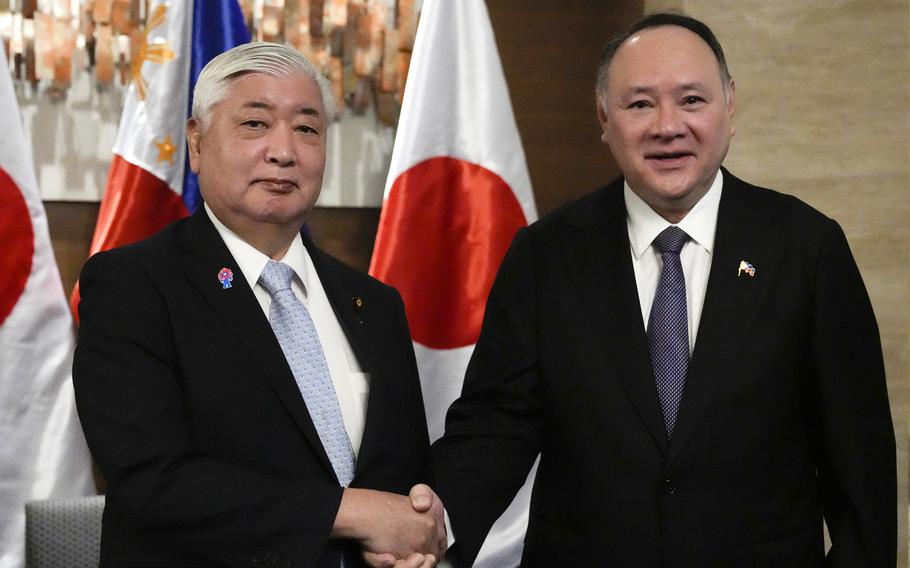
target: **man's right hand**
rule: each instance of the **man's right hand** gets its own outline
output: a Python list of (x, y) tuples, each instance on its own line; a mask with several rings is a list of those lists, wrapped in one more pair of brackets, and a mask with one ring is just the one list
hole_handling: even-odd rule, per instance
[[(333, 538), (353, 539), (360, 543), (364, 551), (364, 559), (373, 566), (420, 568), (435, 565), (436, 559), (444, 552), (445, 538), (440, 539), (440, 533), (445, 534), (441, 503), (436, 506), (432, 499), (438, 500), (427, 487), (428, 494), (420, 490), (420, 505), (429, 505), (424, 512), (416, 511), (409, 497), (375, 490), (352, 488), (345, 488), (331, 534)], [(395, 564), (388, 563), (394, 557)], [(423, 498), (430, 499), (428, 504)]]
[(433, 516), (436, 522), (437, 532), (436, 531), (437, 545), (441, 553), (436, 557), (441, 560), (448, 546), (448, 539), (447, 526), (445, 520), (445, 511), (443, 502), (433, 490), (428, 485), (422, 484), (417, 484), (410, 489), (409, 496), (412, 507), (417, 511), (423, 513), (425, 512)]

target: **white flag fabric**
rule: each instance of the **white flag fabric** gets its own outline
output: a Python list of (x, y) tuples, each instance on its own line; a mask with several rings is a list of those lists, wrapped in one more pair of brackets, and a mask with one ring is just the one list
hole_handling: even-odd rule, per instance
[[(465, 370), (479, 334), (486, 299), (501, 261), (516, 231), (537, 218), (529, 175), (487, 9), (482, 0), (425, 0), (417, 31), (370, 270), (374, 276), (396, 287), (403, 297), (419, 366), (431, 441), (443, 435), (445, 411), (460, 393)], [(501, 568), (519, 565), (535, 466), (524, 488), (491, 531), (474, 566), (481, 568)]]
[(0, 568), (21, 568), (24, 564), (24, 505), (27, 500), (87, 495), (95, 492), (89, 454), (76, 413), (71, 376), (74, 335), (72, 321), (53, 253), (44, 209), (40, 197), (30, 154), (23, 133), (19, 111), (4, 50), (0, 48), (0, 150), (0, 243), (4, 244), (0, 258)]
[[(149, 237), (170, 223), (191, 213), (184, 200), (185, 136), (186, 111), (188, 107), (193, 30), (193, 1), (169, 2), (157, 0), (148, 4), (147, 45), (141, 59), (131, 62), (139, 72), (134, 75), (126, 94), (106, 186), (88, 256), (101, 251), (132, 243)], [(73, 315), (78, 319), (79, 287), (77, 283), (70, 300)], [(225, 8), (227, 4), (208, 2), (213, 9)]]

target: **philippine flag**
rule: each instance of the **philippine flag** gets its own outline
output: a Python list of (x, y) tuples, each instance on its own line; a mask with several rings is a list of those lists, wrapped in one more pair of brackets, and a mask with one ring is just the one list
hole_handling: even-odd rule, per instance
[[(141, 47), (133, 66), (132, 81), (127, 94), (114, 148), (114, 154), (89, 254), (135, 242), (153, 234), (169, 223), (193, 212), (200, 202), (198, 182), (186, 163), (185, 125), (192, 103), (191, 96), (197, 78), (205, 64), (215, 56), (250, 39), (237, 0), (219, 0), (173, 1), (153, 0), (148, 7), (148, 18)], [(72, 313), (78, 318), (79, 288), (77, 283), (70, 300)]]
[[(461, 391), (464, 373), (480, 331), (486, 300), (497, 270), (516, 231), (537, 218), (529, 175), (489, 17), (483, 0), (425, 0), (420, 18), (388, 177), (370, 274), (399, 289), (404, 301), (420, 372), (431, 441), (443, 435), (445, 411)], [(530, 490), (530, 480), (490, 532), (474, 567), (503, 568), (520, 564)]]

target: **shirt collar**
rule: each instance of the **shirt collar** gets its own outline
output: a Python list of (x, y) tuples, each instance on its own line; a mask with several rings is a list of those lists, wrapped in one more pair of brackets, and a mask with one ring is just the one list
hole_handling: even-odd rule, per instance
[[(235, 260), (245, 279), (252, 285), (256, 285), (261, 274), (270, 258), (247, 242), (220, 221), (207, 204), (204, 202), (205, 211), (211, 221)], [(298, 232), (285, 255), (280, 261), (291, 267), (302, 285), (305, 298), (309, 289), (309, 273), (308, 269), (312, 264), (308, 252), (302, 242), (302, 238)]]
[[(634, 256), (637, 260), (648, 248), (659, 233), (672, 224), (659, 215), (632, 190), (626, 181), (624, 181), (624, 197), (627, 213), (627, 224), (631, 248)], [(723, 175), (718, 171), (710, 188), (704, 195), (677, 225), (688, 234), (690, 238), (711, 253), (713, 249), (720, 198), (723, 186)]]

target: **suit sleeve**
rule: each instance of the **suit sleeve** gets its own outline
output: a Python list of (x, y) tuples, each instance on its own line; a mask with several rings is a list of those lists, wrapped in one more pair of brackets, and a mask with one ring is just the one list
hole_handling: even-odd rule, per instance
[(821, 245), (816, 268), (816, 293), (814, 309), (812, 355), (818, 377), (822, 439), (822, 453), (818, 469), (825, 517), (833, 544), (825, 565), (838, 568), (895, 567), (897, 546), (895, 441), (890, 413), (879, 333), (870, 301), (842, 229), (829, 219)]
[[(100, 254), (88, 261), (81, 277), (80, 328), (73, 373), (79, 414), (93, 454), (108, 483), (108, 506), (121, 509), (113, 518), (128, 518), (143, 535), (144, 547), (157, 541), (173, 555), (198, 560), (207, 565), (248, 565), (255, 555), (276, 554), (292, 560), (294, 565), (315, 566), (324, 549), (340, 502), (342, 489), (337, 486), (302, 487), (299, 481), (257, 470), (254, 465), (217, 458), (196, 445), (186, 417), (191, 410), (185, 404), (180, 366), (165, 300), (151, 280), (152, 273), (124, 255)], [(117, 557), (131, 555), (128, 542), (107, 543), (122, 548)]]
[(499, 270), (487, 303), (481, 333), (466, 373), (461, 397), (453, 403), (447, 414), (445, 434), (432, 448), (434, 482), (449, 514), (456, 542), (451, 553), (462, 565), (471, 566), (491, 526), (507, 507), (524, 482), (540, 449), (542, 416), (537, 378), (536, 301), (533, 256), (529, 249), (528, 230), (522, 230), (516, 237)]

